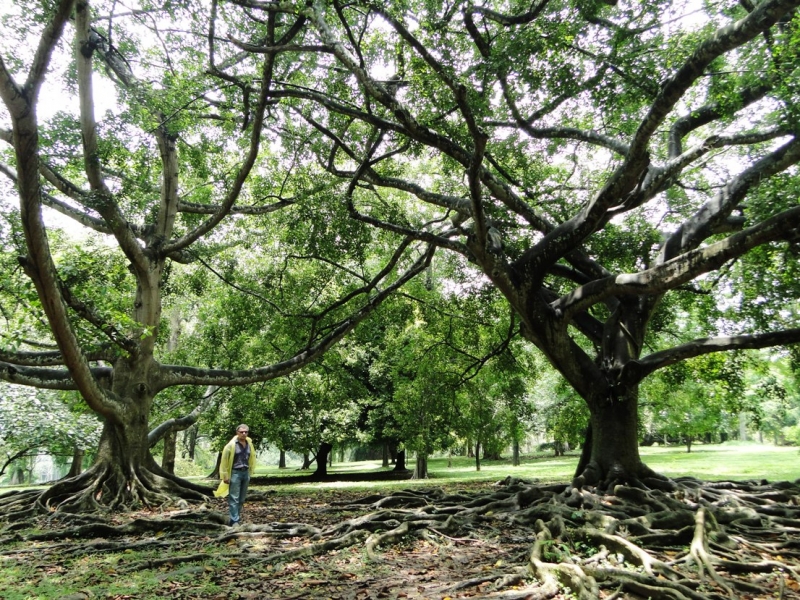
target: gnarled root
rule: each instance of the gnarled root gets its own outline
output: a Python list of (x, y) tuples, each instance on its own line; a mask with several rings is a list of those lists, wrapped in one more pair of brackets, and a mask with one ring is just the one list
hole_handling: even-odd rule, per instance
[(144, 507), (186, 506), (186, 500), (202, 502), (211, 494), (211, 488), (207, 488), (150, 470), (141, 466), (126, 468), (101, 462), (77, 476), (59, 481), (46, 490), (32, 490), (0, 498), (0, 520), (18, 523), (37, 516), (55, 514), (62, 516), (66, 513), (83, 516), (108, 511), (129, 511)]
[[(120, 544), (163, 544), (170, 552), (163, 565), (207, 560), (210, 537), (219, 549), (218, 555), (235, 557), (239, 564), (285, 563), (315, 557), (360, 544), (377, 569), (396, 560), (398, 548), (424, 546), (432, 560), (464, 550), (479, 561), (488, 560), (485, 568), (464, 578), (464, 587), (478, 587), (491, 597), (550, 598), (568, 590), (579, 598), (608, 599), (722, 600), (747, 596), (795, 598), (800, 567), (800, 484), (773, 486), (756, 483), (713, 485), (686, 479), (673, 492), (622, 485), (615, 486), (613, 495), (563, 486), (542, 486), (516, 481), (477, 492), (407, 491), (333, 505), (330, 512), (354, 511), (352, 518), (323, 524), (250, 522), (244, 527), (230, 529), (222, 526), (223, 514), (210, 511), (176, 512), (166, 519), (137, 518), (121, 526), (77, 516), (63, 532), (75, 548), (99, 549), (98, 537), (118, 538)], [(107, 498), (105, 479), (98, 472), (66, 482), (58, 494), (42, 495), (44, 506), (84, 502), (91, 506)], [(120, 502), (143, 499), (155, 484), (154, 499), (165, 489), (155, 474), (143, 476), (135, 494), (118, 496)], [(25, 534), (23, 530), (6, 528), (6, 540), (63, 542), (51, 531)], [(27, 495), (9, 495), (5, 500), (18, 511)], [(451, 582), (438, 591), (465, 589)], [(161, 556), (139, 566), (153, 568)], [(308, 516), (321, 518), (325, 514), (317, 509)], [(164, 538), (153, 539), (154, 531), (164, 532)], [(241, 546), (232, 552), (229, 545)]]

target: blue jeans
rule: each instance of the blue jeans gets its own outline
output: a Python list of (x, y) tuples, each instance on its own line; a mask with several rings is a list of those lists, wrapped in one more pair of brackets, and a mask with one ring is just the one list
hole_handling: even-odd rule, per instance
[(230, 479), (228, 501), (230, 516), (230, 524), (234, 525), (239, 523), (250, 480), (250, 475), (248, 470), (232, 470)]

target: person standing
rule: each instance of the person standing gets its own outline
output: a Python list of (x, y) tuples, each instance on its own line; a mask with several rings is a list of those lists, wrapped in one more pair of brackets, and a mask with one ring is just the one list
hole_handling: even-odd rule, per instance
[(245, 424), (240, 424), (236, 430), (236, 436), (223, 448), (220, 466), (220, 476), (223, 482), (229, 484), (228, 497), (229, 513), (230, 517), (229, 526), (235, 526), (239, 524), (251, 474), (254, 472), (256, 458), (252, 440), (248, 437), (249, 427)]

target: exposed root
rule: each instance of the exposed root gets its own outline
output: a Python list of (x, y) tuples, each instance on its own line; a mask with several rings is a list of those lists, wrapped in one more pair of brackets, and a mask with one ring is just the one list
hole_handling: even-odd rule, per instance
[(189, 507), (187, 501), (200, 502), (206, 500), (211, 493), (211, 488), (200, 486), (163, 473), (156, 465), (157, 473), (141, 466), (127, 469), (105, 463), (98, 463), (78, 476), (58, 481), (46, 490), (32, 490), (3, 495), (0, 499), (0, 522), (9, 523), (5, 528), (20, 528), (21, 524), (41, 515), (57, 515), (61, 517), (71, 513), (77, 519), (84, 518), (88, 515), (101, 514), (111, 511), (126, 512), (145, 507), (163, 508), (173, 506)]
[[(674, 492), (617, 484), (612, 495), (563, 486), (541, 486), (518, 480), (508, 480), (488, 491), (447, 493), (440, 489), (407, 490), (386, 496), (375, 495), (330, 507), (330, 512), (353, 511), (352, 518), (324, 525), (294, 522), (252, 523), (233, 529), (224, 526), (225, 513), (204, 508), (175, 511), (156, 517), (141, 515), (118, 524), (95, 513), (84, 515), (50, 511), (36, 522), (39, 531), (27, 531), (7, 521), (0, 541), (50, 544), (51, 551), (73, 556), (106, 551), (161, 549), (163, 555), (123, 565), (118, 569), (162, 568), (181, 563), (206, 561), (210, 555), (253, 564), (275, 565), (307, 560), (353, 546), (362, 547), (367, 558), (379, 567), (393, 548), (423, 544), (441, 556), (480, 544), (492, 548), (486, 571), (437, 589), (441, 596), (461, 590), (478, 589), (484, 598), (554, 598), (566, 591), (580, 599), (724, 600), (730, 598), (798, 598), (800, 563), (800, 484), (769, 485), (759, 482), (704, 484), (695, 480), (679, 480)], [(65, 482), (58, 494), (40, 494), (39, 502), (97, 502), (110, 479), (95, 472), (92, 476)], [(4, 496), (3, 514), (22, 514), (37, 496), (25, 493)], [(152, 485), (163, 490), (165, 478), (152, 474), (142, 477), (137, 499), (141, 501)], [(14, 552), (23, 557), (28, 550), (18, 545)]]

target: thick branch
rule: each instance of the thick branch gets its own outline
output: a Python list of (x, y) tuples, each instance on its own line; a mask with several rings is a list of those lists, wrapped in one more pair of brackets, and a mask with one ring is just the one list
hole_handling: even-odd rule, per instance
[(191, 427), (208, 408), (211, 400), (219, 388), (210, 386), (206, 391), (206, 393), (196, 407), (188, 414), (178, 418), (174, 418), (166, 420), (148, 433), (148, 446), (151, 448), (171, 431), (183, 431)]
[[(0, 360), (18, 366), (44, 367), (63, 366), (64, 364), (63, 358), (59, 351), (45, 351), (41, 352), (20, 350), (14, 351), (4, 348), (0, 348)], [(114, 357), (111, 352), (104, 350), (97, 351), (85, 354), (88, 361), (98, 361), (102, 360), (107, 361), (113, 360)]]
[(783, 212), (753, 226), (706, 247), (688, 252), (655, 267), (633, 274), (623, 274), (598, 280), (582, 286), (550, 305), (558, 314), (562, 313), (568, 319), (579, 311), (583, 311), (610, 296), (631, 295), (658, 295), (682, 285), (702, 274), (716, 270), (726, 262), (743, 254), (755, 247), (784, 238), (800, 226), (800, 206)]
[[(51, 369), (16, 365), (0, 361), (0, 380), (10, 383), (43, 389), (66, 390), (80, 390), (69, 371), (65, 369)], [(93, 377), (99, 380), (103, 379), (109, 382), (113, 372), (110, 367), (96, 367), (91, 369)]]
[(35, 105), (38, 100), (38, 94), (49, 66), (53, 51), (61, 36), (65, 25), (72, 13), (75, 0), (60, 0), (52, 19), (46, 27), (39, 42), (31, 69), (24, 87), (28, 102)]
[(94, 114), (94, 104), (92, 74), (92, 58), (95, 47), (89, 38), (90, 19), (88, 2), (84, 0), (78, 0), (76, 8), (75, 28), (76, 26), (75, 53), (77, 68), (81, 134), (84, 153), (84, 167), (90, 186), (95, 193), (110, 196), (111, 194), (105, 183), (101, 172), (98, 153), (97, 126)]
[(794, 344), (800, 342), (800, 329), (788, 329), (783, 331), (759, 334), (705, 338), (698, 339), (663, 351), (655, 352), (639, 360), (630, 362), (623, 368), (621, 377), (628, 383), (636, 383), (655, 371), (684, 360), (716, 352), (721, 352), (733, 350), (755, 349)]
[[(271, 213), (296, 204), (297, 199), (285, 199), (268, 205), (258, 206), (235, 206), (231, 208), (230, 214), (255, 215), (262, 215)], [(221, 206), (195, 203), (181, 201), (178, 204), (178, 212), (190, 214), (214, 214), (219, 212)], [(321, 185), (315, 192), (323, 188)]]
[(631, 154), (645, 151), (650, 138), (676, 104), (697, 79), (703, 76), (705, 70), (712, 61), (727, 52), (743, 45), (774, 25), (784, 16), (800, 4), (800, 0), (768, 0), (760, 3), (756, 9), (741, 20), (720, 29), (710, 38), (699, 45), (694, 52), (674, 74), (663, 83), (661, 92), (637, 131), (631, 145)]
[(722, 224), (750, 190), (769, 177), (785, 170), (800, 161), (800, 140), (794, 138), (770, 154), (762, 158), (723, 187), (714, 198), (705, 204), (689, 219), (682, 224), (670, 237), (664, 245), (658, 261), (666, 261), (698, 245), (710, 235), (716, 232), (718, 226)]
[(682, 148), (683, 138), (689, 133), (704, 125), (721, 118), (751, 104), (764, 97), (771, 87), (767, 85), (759, 85), (755, 87), (746, 89), (739, 93), (735, 98), (736, 102), (732, 104), (729, 100), (723, 105), (717, 102), (695, 109), (689, 114), (677, 119), (671, 128), (669, 138), (669, 158), (676, 158), (683, 152)]
[(203, 223), (179, 239), (166, 243), (163, 249), (164, 253), (176, 252), (186, 248), (198, 239), (216, 227), (229, 212), (239, 197), (246, 181), (256, 161), (260, 150), (261, 136), (264, 124), (264, 115), (267, 104), (271, 84), (274, 55), (267, 55), (263, 66), (259, 99), (255, 111), (248, 152), (243, 163), (238, 172), (224, 201), (220, 206), (219, 210)]
[(719, 56), (748, 42), (773, 25), (784, 15), (800, 4), (800, 0), (767, 0), (742, 20), (721, 29), (700, 45), (675, 74), (664, 82), (660, 92), (642, 121), (630, 144), (626, 160), (611, 176), (604, 187), (585, 208), (544, 237), (518, 261), (519, 265), (537, 272), (555, 262), (589, 235), (605, 220), (607, 210), (624, 199), (642, 179), (643, 172), (649, 162), (648, 146), (652, 137), (675, 106), (689, 89), (704, 73), (709, 64)]
[[(69, 321), (68, 312), (60, 293), (58, 280), (41, 214), (41, 193), (39, 160), (38, 127), (35, 110), (36, 93), (26, 97), (10, 96), (12, 82), (8, 78), (4, 67), (0, 66), (0, 91), (11, 115), (13, 127), (13, 141), (16, 159), (21, 222), (29, 255), (24, 262), (26, 272), (34, 283), (50, 327), (67, 366), (77, 388), (93, 411), (107, 418), (115, 418), (117, 408), (95, 379)], [(41, 41), (34, 68), (29, 78), (37, 87), (42, 77), (34, 72), (38, 68), (43, 74), (48, 65), (42, 62), (45, 57), (49, 58), (55, 39), (48, 39), (56, 34), (61, 34), (66, 17), (65, 10), (72, 7), (72, 2), (62, 1), (53, 21), (49, 24)], [(25, 380), (23, 384), (47, 386), (51, 380), (37, 378), (35, 374), (31, 375), (31, 383), (27, 383), (27, 371), (4, 368), (2, 378), (7, 380), (15, 374)], [(64, 385), (62, 376), (56, 385)]]

